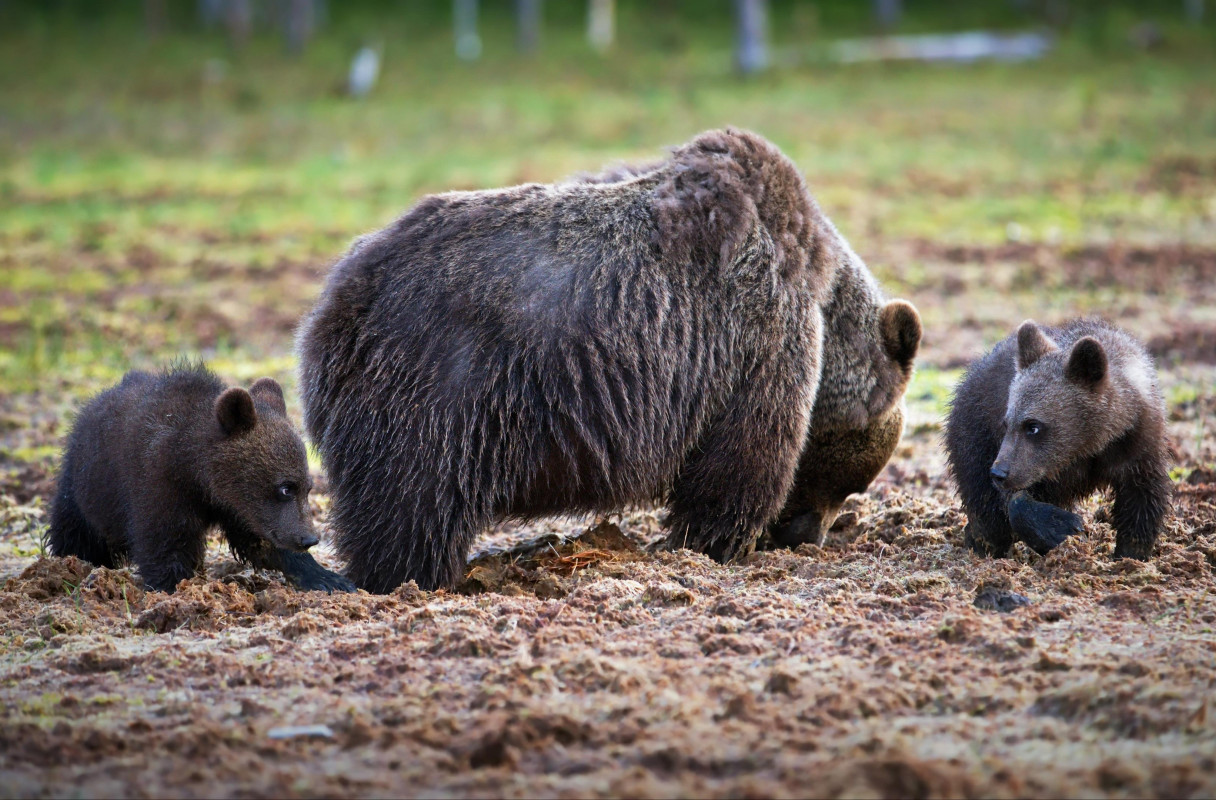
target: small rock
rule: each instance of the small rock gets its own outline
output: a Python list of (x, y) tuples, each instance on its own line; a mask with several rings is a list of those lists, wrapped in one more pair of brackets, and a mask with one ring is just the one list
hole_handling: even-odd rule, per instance
[(1193, 485), (1216, 484), (1216, 468), (1202, 467), (1198, 467), (1191, 471), (1185, 480), (1185, 484)]
[(982, 587), (978, 590), (972, 606), (980, 609), (1007, 613), (1024, 606), (1030, 605), (1032, 601), (1026, 596), (1009, 591), (992, 587)]
[(1046, 652), (1041, 653), (1040, 659), (1035, 666), (1035, 669), (1042, 672), (1049, 672), (1070, 671), (1073, 667), (1061, 659)]
[(330, 739), (334, 737), (333, 731), (329, 726), (322, 724), (289, 726), (270, 729), (267, 735), (271, 739), (277, 740), (299, 738), (323, 738)]
[(787, 672), (778, 669), (773, 671), (769, 677), (765, 687), (766, 691), (772, 694), (782, 694), (793, 697), (797, 695), (797, 687), (798, 681), (797, 677)]

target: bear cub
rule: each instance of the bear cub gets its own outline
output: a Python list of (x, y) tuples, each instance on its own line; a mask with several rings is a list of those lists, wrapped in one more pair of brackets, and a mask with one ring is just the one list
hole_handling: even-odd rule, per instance
[(973, 550), (994, 557), (1004, 556), (1016, 538), (1043, 555), (1082, 528), (1082, 519), (1070, 510), (1073, 503), (1099, 489), (1111, 489), (1115, 498), (1111, 517), (1116, 531), (1115, 557), (1149, 558), (1170, 502), (1172, 487), (1169, 477), (1163, 401), (1152, 360), (1137, 338), (1102, 320), (1079, 319), (1053, 329), (1027, 321), (969, 369), (957, 389), (948, 420), (946, 438), (949, 461), (968, 519), (964, 542)]
[(227, 387), (203, 366), (175, 366), (159, 374), (130, 371), (119, 384), (95, 397), (83, 408), (68, 438), (51, 511), (47, 545), (54, 556), (74, 555), (104, 567), (115, 567), (123, 557), (135, 562), (149, 589), (173, 592), (179, 581), (192, 576), (202, 567), (207, 529), (219, 526), (236, 557), (257, 567), (275, 569), (301, 589), (354, 591), (351, 581), (320, 566), (305, 550), (317, 543), (307, 501), (311, 485), (303, 442), (287, 418), (282, 389), (273, 379), (261, 378), (248, 389)]

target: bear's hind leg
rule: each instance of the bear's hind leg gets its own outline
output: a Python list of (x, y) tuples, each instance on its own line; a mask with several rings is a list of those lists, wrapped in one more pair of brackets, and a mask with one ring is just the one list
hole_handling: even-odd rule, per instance
[(1116, 531), (1116, 545), (1113, 554), (1114, 558), (1132, 558), (1145, 561), (1150, 558), (1166, 512), (1169, 506), (1172, 484), (1166, 472), (1161, 467), (1150, 467), (1114, 485), (1115, 498), (1112, 513), (1113, 524)]
[(690, 548), (724, 563), (750, 552), (764, 527), (777, 517), (789, 492), (806, 433), (808, 418), (795, 393), (783, 392), (758, 380), (749, 390), (737, 396), (709, 430), (685, 464), (674, 485), (670, 501), (669, 532), (665, 545), (669, 549)]
[(89, 526), (73, 495), (70, 474), (70, 464), (66, 464), (61, 472), (60, 485), (52, 504), (49, 527), (43, 542), (51, 554), (59, 557), (76, 556), (98, 566), (110, 568), (116, 567), (118, 559), (102, 535)]

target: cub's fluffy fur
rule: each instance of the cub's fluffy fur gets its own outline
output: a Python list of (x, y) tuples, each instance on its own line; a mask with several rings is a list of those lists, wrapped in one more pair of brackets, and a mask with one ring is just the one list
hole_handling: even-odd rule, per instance
[(102, 566), (113, 567), (123, 558), (132, 558), (149, 588), (172, 592), (179, 581), (195, 574), (202, 566), (206, 531), (213, 526), (222, 530), (236, 556), (257, 566), (280, 570), (294, 583), (304, 589), (353, 590), (349, 581), (319, 566), (304, 550), (316, 543), (307, 498), (310, 487), (304, 444), (288, 419), (281, 387), (269, 377), (258, 380), (248, 389), (228, 388), (213, 374), (200, 366), (185, 365), (157, 374), (135, 371), (88, 403), (75, 422), (66, 447), (51, 512), (47, 543), (53, 555), (75, 555)]
[(950, 463), (968, 518), (966, 544), (980, 553), (1002, 557), (1016, 538), (1044, 554), (1082, 527), (1081, 519), (1069, 510), (1074, 502), (1103, 487), (1114, 490), (1113, 519), (1116, 535), (1115, 557), (1149, 558), (1172, 494), (1165, 434), (1164, 406), (1151, 357), (1132, 335), (1101, 320), (1082, 319), (1049, 329), (1028, 321), (970, 368), (956, 391), (949, 419), (946, 440)]

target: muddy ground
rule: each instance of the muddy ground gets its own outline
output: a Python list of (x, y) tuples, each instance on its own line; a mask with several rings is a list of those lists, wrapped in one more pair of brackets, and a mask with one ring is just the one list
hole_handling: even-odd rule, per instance
[[(865, 253), (889, 287), (919, 304), (926, 321), (926, 339), (904, 444), (866, 495), (853, 498), (825, 546), (756, 553), (727, 568), (688, 552), (651, 554), (645, 549), (661, 535), (661, 510), (638, 510), (601, 519), (545, 520), (488, 531), (459, 591), (427, 593), (409, 585), (388, 596), (300, 593), (234, 562), (217, 539), (209, 547), (207, 573), (169, 594), (144, 592), (137, 574), (38, 555), (55, 460), (12, 456), (58, 445), (76, 400), (65, 385), (3, 397), (0, 529), (0, 794), (8, 796), (365, 796), (369, 795), (570, 796), (1211, 796), (1216, 793), (1216, 396), (1216, 251), (1175, 247), (944, 247), (904, 240)], [(1177, 502), (1152, 562), (1115, 561), (1101, 496), (1085, 504), (1086, 531), (1044, 558), (1019, 546), (1009, 559), (984, 560), (961, 549), (963, 517), (944, 470), (938, 419), (955, 370), (1027, 315), (1053, 322), (1083, 310), (1106, 312), (1148, 340), (1161, 363), (1177, 477)], [(321, 494), (314, 507), (323, 522), (329, 499)]]

